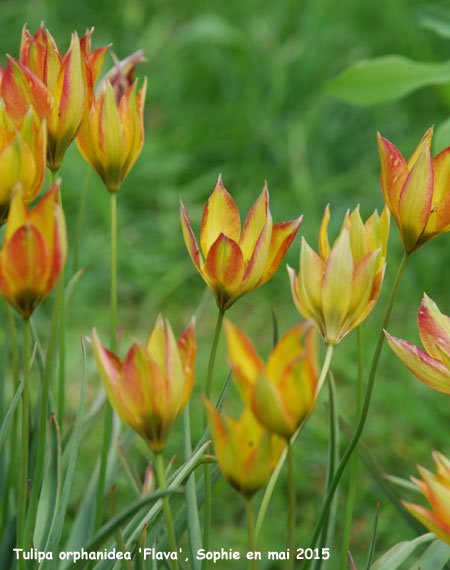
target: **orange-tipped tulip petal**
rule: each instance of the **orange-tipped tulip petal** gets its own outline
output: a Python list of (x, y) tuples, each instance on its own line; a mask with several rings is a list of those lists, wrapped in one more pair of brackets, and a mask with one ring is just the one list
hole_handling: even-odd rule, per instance
[(276, 271), (298, 230), (302, 217), (290, 222), (273, 225), (269, 205), (269, 194), (266, 186), (249, 212), (241, 232), (241, 221), (239, 212), (234, 201), (225, 188), (220, 177), (204, 209), (200, 232), (200, 250), (191, 227), (190, 219), (182, 203), (180, 203), (182, 232), (189, 253), (197, 269), (208, 286), (214, 293), (219, 309), (226, 310), (239, 298), (246, 293), (257, 288), (269, 280)]
[(8, 113), (15, 123), (20, 123), (31, 105), (41, 120), (46, 120), (47, 134), (47, 165), (52, 170), (58, 170), (68, 147), (77, 134), (83, 119), (87, 114), (93, 99), (93, 88), (105, 56), (106, 47), (90, 52), (91, 29), (80, 41), (76, 33), (73, 34), (69, 49), (63, 57), (51, 35), (42, 25), (33, 37), (24, 26), (19, 60), (10, 57), (2, 78), (2, 93)]
[(416, 377), (424, 383), (437, 391), (450, 394), (450, 318), (440, 312), (436, 304), (425, 293), (418, 312), (418, 326), (421, 339), (426, 352), (406, 341), (392, 336), (385, 332), (388, 343), (392, 350)]
[(419, 505), (404, 501), (402, 501), (407, 510), (416, 518), (431, 532), (438, 538), (450, 545), (450, 461), (443, 455), (437, 452), (433, 452), (433, 457), (436, 469), (436, 476), (419, 465), (418, 469), (422, 479), (421, 481), (411, 476), (411, 479), (425, 496), (431, 506), (431, 510)]
[(245, 408), (238, 420), (225, 416), (221, 417), (212, 404), (205, 397), (204, 400), (218, 464), (223, 475), (232, 486), (246, 497), (250, 497), (266, 484), (277, 463), (284, 446), (283, 440), (277, 436), (266, 431), (257, 420), (249, 409)]
[(289, 330), (279, 341), (270, 355), (266, 365), (259, 357), (250, 341), (238, 327), (226, 320), (225, 327), (229, 360), (231, 365), (234, 378), (240, 387), (243, 400), (252, 410), (259, 422), (267, 429), (285, 438), (290, 438), (313, 409), (317, 395), (318, 370), (315, 338), (316, 332), (308, 323), (300, 323)]
[(21, 184), (24, 201), (29, 204), (36, 198), (43, 183), (45, 172), (46, 142), (46, 129), (45, 122), (41, 123), (30, 108), (19, 125), (16, 128), (6, 113), (4, 102), (0, 98), (0, 224), (5, 222), (8, 212), (12, 191), (17, 183)]
[(3, 247), (0, 253), (0, 292), (16, 309), (23, 318), (29, 318), (38, 304), (50, 293), (64, 265), (67, 254), (66, 232), (64, 218), (58, 197), (60, 183), (58, 181), (31, 211), (27, 209), (20, 183), (14, 190), (6, 226)]
[(92, 340), (97, 366), (107, 394), (110, 401), (120, 418), (143, 438), (154, 452), (163, 451), (173, 425), (191, 396), (194, 382), (194, 368), (197, 348), (193, 321), (176, 342), (169, 322), (159, 316), (145, 346), (138, 343), (133, 344), (123, 361), (104, 347), (94, 328)]
[(313, 319), (326, 343), (336, 345), (352, 330), (362, 322), (371, 312), (379, 295), (384, 274), (387, 242), (389, 230), (389, 214), (385, 208), (380, 216), (376, 212), (363, 224), (357, 207), (351, 214), (347, 212), (340, 234), (331, 248), (328, 239), (328, 227), (330, 212), (327, 205), (323, 218), (319, 235), (319, 256), (303, 238), (300, 255), (300, 268), (298, 277), (292, 268), (288, 267), (292, 296), (297, 309), (305, 319)]
[(450, 230), (450, 147), (431, 159), (431, 144), (433, 131), (431, 127), (426, 133), (407, 163), (396, 147), (378, 133), (377, 137), (381, 168), (381, 186), (386, 203), (399, 229), (405, 252), (412, 252), (428, 241), (439, 235)]
[(118, 191), (125, 178), (140, 154), (144, 143), (144, 133), (143, 118), (146, 87), (146, 79), (138, 93), (136, 81), (124, 94), (117, 105), (112, 85), (108, 82), (105, 88), (96, 98), (92, 105), (88, 115), (81, 127), (77, 140), (77, 145), (83, 157), (96, 171), (102, 179), (109, 192), (114, 193)]
[(138, 63), (147, 62), (143, 50), (139, 50), (122, 60), (119, 60), (112, 51), (111, 54), (114, 61), (114, 65), (106, 74), (102, 79), (101, 83), (98, 88), (99, 92), (105, 89), (107, 84), (110, 83), (113, 88), (116, 102), (118, 106), (121, 99), (124, 94), (134, 82), (135, 79), (134, 74), (135, 68)]

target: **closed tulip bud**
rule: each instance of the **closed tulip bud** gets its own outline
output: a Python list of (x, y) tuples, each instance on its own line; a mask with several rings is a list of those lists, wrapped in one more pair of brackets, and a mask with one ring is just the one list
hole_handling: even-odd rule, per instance
[(21, 121), (31, 105), (41, 120), (45, 119), (47, 128), (47, 165), (52, 170), (58, 170), (68, 147), (76, 135), (93, 99), (93, 88), (105, 56), (106, 48), (101, 48), (90, 53), (90, 44), (91, 30), (80, 40), (75, 32), (72, 36), (72, 40), (69, 49), (63, 57), (51, 35), (42, 25), (33, 37), (24, 26), (19, 60), (9, 57), (2, 79), (2, 93), (8, 113), (17, 124)]
[(102, 179), (109, 192), (116, 193), (140, 154), (144, 143), (144, 131), (143, 118), (146, 88), (146, 79), (138, 93), (136, 81), (124, 94), (117, 105), (112, 85), (108, 82), (104, 90), (96, 98), (86, 119), (83, 123), (77, 138), (77, 145), (83, 157), (96, 171)]
[(437, 391), (450, 394), (450, 318), (440, 312), (436, 304), (425, 293), (418, 312), (418, 325), (420, 337), (426, 352), (406, 341), (392, 336), (385, 332), (388, 343), (392, 350), (416, 377), (424, 383)]
[(284, 447), (284, 440), (275, 435), (268, 432), (257, 420), (249, 409), (245, 408), (238, 421), (226, 415), (221, 417), (215, 408), (205, 397), (204, 399), (210, 428), (218, 464), (221, 471), (226, 480), (238, 491), (248, 498), (252, 496), (267, 483), (276, 465)]
[(450, 188), (449, 184), (450, 160), (450, 146), (431, 159), (431, 149), (433, 128), (429, 128), (407, 163), (395, 146), (378, 133), (377, 137), (381, 168), (381, 186), (387, 207), (399, 229), (405, 252), (412, 252), (428, 241), (441, 234), (450, 230)]
[(239, 385), (244, 402), (249, 406), (260, 423), (268, 430), (288, 439), (293, 435), (312, 410), (316, 401), (318, 384), (318, 369), (316, 345), (316, 332), (309, 323), (304, 322), (291, 328), (278, 342), (265, 364), (258, 355), (250, 341), (241, 330), (229, 321), (225, 321), (225, 328), (229, 358), (234, 378)]
[(421, 466), (417, 466), (422, 480), (412, 477), (410, 478), (417, 486), (423, 494), (431, 506), (431, 510), (420, 505), (402, 501), (404, 507), (430, 531), (439, 539), (450, 545), (450, 460), (442, 454), (435, 451), (433, 457), (436, 469), (436, 475)]
[(271, 278), (278, 268), (300, 225), (302, 216), (293, 221), (280, 223), (273, 225), (269, 205), (269, 193), (266, 185), (248, 214), (242, 230), (239, 212), (232, 198), (223, 185), (220, 177), (204, 209), (200, 233), (200, 251), (190, 223), (189, 216), (181, 202), (181, 221), (183, 234), (186, 245), (194, 264), (209, 288), (214, 292), (218, 308), (225, 311), (242, 295), (259, 287)]
[(0, 224), (4, 223), (8, 214), (12, 191), (17, 183), (21, 184), (24, 200), (28, 205), (36, 198), (43, 183), (45, 172), (46, 144), (46, 130), (45, 121), (41, 123), (35, 116), (31, 107), (16, 129), (6, 112), (4, 102), (0, 98)]
[(194, 381), (194, 368), (197, 347), (193, 322), (189, 326), (176, 342), (169, 322), (159, 316), (145, 346), (135, 342), (130, 349), (125, 359), (122, 360), (103, 346), (95, 330), (93, 332), (92, 342), (97, 366), (109, 400), (122, 421), (138, 433), (155, 453), (161, 452), (164, 448), (173, 425), (188, 401), (192, 392)]
[(340, 233), (334, 244), (330, 248), (327, 232), (330, 213), (327, 205), (321, 226), (319, 241), (319, 255), (302, 239), (299, 276), (288, 266), (292, 295), (297, 309), (305, 319), (313, 319), (326, 343), (336, 345), (352, 330), (360, 324), (371, 312), (379, 295), (384, 274), (387, 242), (389, 230), (389, 214), (385, 208), (380, 216), (376, 212), (363, 224), (357, 207), (351, 214), (347, 213)]
[(29, 318), (38, 304), (48, 295), (54, 286), (63, 267), (67, 256), (67, 243), (64, 216), (58, 198), (60, 182), (58, 181), (30, 212), (27, 208), (19, 183), (13, 193), (9, 214), (7, 219), (3, 247), (0, 253), (0, 292), (5, 298), (19, 313), (25, 319)]

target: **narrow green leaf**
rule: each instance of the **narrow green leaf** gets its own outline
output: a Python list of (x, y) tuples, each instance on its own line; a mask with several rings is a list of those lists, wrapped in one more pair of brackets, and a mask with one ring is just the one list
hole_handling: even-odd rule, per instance
[[(82, 355), (83, 361), (81, 390), (78, 414), (72, 440), (70, 458), (58, 508), (55, 516), (53, 525), (45, 547), (46, 552), (56, 552), (60, 543), (61, 535), (68, 504), (70, 497), (71, 489), (78, 455), (78, 451), (80, 440), (86, 383), (86, 352), (83, 340), (81, 340)], [(41, 570), (52, 567), (45, 562), (41, 565)]]
[(385, 480), (393, 484), (394, 485), (420, 495), (422, 495), (422, 493), (418, 487), (412, 482), (402, 478), (391, 475), (385, 474), (380, 477)]
[(450, 560), (450, 546), (439, 540), (435, 540), (422, 555), (410, 568), (410, 570), (417, 570), (417, 568), (421, 568), (424, 570), (430, 569), (435, 570), (443, 570), (446, 565)]
[(20, 400), (21, 395), (23, 390), (23, 381), (18, 386), (14, 396), (6, 414), (0, 428), (0, 449), (2, 448), (3, 444), (8, 433), (11, 421)]
[(436, 537), (431, 533), (428, 533), (409, 541), (400, 542), (384, 554), (371, 566), (370, 570), (397, 570), (420, 545), (429, 542)]
[(84, 269), (80, 269), (74, 274), (68, 283), (66, 287), (65, 292), (66, 307), (69, 308), (72, 300), (73, 295), (75, 291), (76, 286), (79, 280), (83, 274), (84, 273)]
[(450, 82), (450, 61), (438, 63), (429, 63), (417, 62), (398, 55), (390, 55), (372, 59), (360, 61), (354, 64), (335, 78), (326, 84), (327, 91), (335, 97), (345, 102), (362, 106), (378, 104), (399, 99), (415, 90), (425, 86), (434, 85)]
[(427, 7), (419, 13), (418, 18), (420, 25), (424, 28), (432, 31), (441, 37), (448, 39), (450, 38), (450, 12), (448, 7), (436, 5)]
[(373, 527), (367, 562), (366, 566), (366, 570), (370, 570), (370, 567), (372, 563), (375, 550), (376, 537), (377, 533), (378, 520), (380, 508), (380, 504), (378, 501), (376, 508), (375, 516), (374, 518)]
[(279, 338), (279, 329), (278, 320), (276, 314), (275, 309), (272, 305), (271, 310), (272, 318), (273, 338), (273, 347), (275, 347), (278, 342)]
[(60, 498), (61, 488), (61, 439), (59, 426), (55, 414), (52, 414), (49, 423), (49, 427), (47, 431), (46, 464), (44, 474), (43, 483), (38, 504), (35, 527), (33, 537), (34, 546), (40, 550), (44, 550), (45, 545), (48, 539), (54, 518), (56, 514)]

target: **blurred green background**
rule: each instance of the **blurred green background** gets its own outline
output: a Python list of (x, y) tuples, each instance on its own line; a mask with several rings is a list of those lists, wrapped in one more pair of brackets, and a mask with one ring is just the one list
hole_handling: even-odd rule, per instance
[[(82, 35), (87, 27), (95, 26), (93, 48), (109, 43), (119, 59), (142, 47), (147, 60), (136, 73), (149, 79), (145, 122), (146, 142), (141, 156), (118, 194), (119, 276), (119, 323), (123, 328), (122, 357), (131, 338), (145, 339), (159, 311), (171, 319), (176, 332), (180, 334), (203, 299), (205, 288), (184, 247), (179, 221), (179, 200), (181, 196), (198, 233), (202, 210), (220, 172), (243, 216), (268, 180), (274, 222), (305, 216), (299, 232), (316, 248), (319, 224), (326, 204), (332, 205), (331, 236), (337, 232), (346, 210), (359, 204), (364, 218), (383, 206), (375, 134), (378, 129), (408, 157), (430, 124), (441, 125), (450, 115), (450, 89), (448, 84), (421, 89), (397, 101), (364, 109), (340, 102), (325, 90), (325, 84), (357, 60), (393, 53), (426, 62), (444, 61), (450, 52), (450, 41), (421, 26), (418, 17), (424, 2), (412, 0), (370, 2), (315, 0), (270, 3), (259, 0), (217, 2), (168, 0), (79, 0), (72, 2), (29, 0), (20, 3), (2, 0), (1, 54), (17, 55), (24, 21), (33, 33), (43, 19), (62, 50), (67, 49), (72, 30)], [(431, 468), (431, 450), (437, 449), (448, 455), (448, 398), (421, 385), (385, 348), (374, 393), (373, 403), (363, 441), (368, 452), (382, 464), (379, 470), (405, 477), (415, 472), (416, 462)], [(109, 263), (109, 196), (95, 173), (90, 184), (79, 259), (85, 270), (76, 290), (69, 319), (67, 385), (75, 406), (79, 400), (80, 336), (88, 335), (95, 325), (104, 339), (108, 335)], [(450, 313), (450, 236), (444, 235), (412, 255), (389, 329), (392, 334), (419, 343), (415, 316), (424, 290), (446, 313)], [(326, 401), (326, 390), (295, 447), (299, 499), (298, 546), (306, 547), (319, 509), (325, 480), (328, 432)], [(416, 535), (387, 499), (368, 470), (360, 464), (351, 550), (359, 568), (366, 557), (376, 503), (381, 502), (376, 556), (398, 542)], [(284, 265), (267, 285), (239, 300), (228, 315), (248, 333), (265, 357), (270, 350), (272, 334), (270, 306), (275, 308), (282, 332), (297, 321)], [(214, 494), (214, 547), (247, 549), (244, 504), (233, 490), (221, 481)], [(355, 415), (356, 339), (353, 333), (337, 348), (333, 365), (338, 388), (340, 414), (352, 423)], [(88, 170), (73, 144), (62, 167), (63, 197), (70, 238), (74, 234), (81, 193)], [(200, 436), (203, 412), (200, 399), (216, 310), (211, 299), (198, 322), (199, 347), (196, 390), (191, 404), (194, 438)], [(397, 228), (392, 226), (385, 284), (377, 307), (364, 326), (367, 369), (401, 251)], [(285, 478), (282, 474), (260, 542), (261, 550), (283, 550), (285, 543)], [(76, 511), (97, 454), (99, 433), (85, 435), (71, 514)], [(337, 569), (347, 482), (344, 476), (338, 506), (338, 518), (331, 560), (324, 567)], [(45, 338), (52, 302), (50, 298), (36, 313), (38, 331)], [(217, 393), (227, 373), (225, 349), (220, 343), (215, 382)], [(150, 454), (138, 441), (131, 450), (142, 474)], [(93, 399), (100, 384), (89, 352), (89, 399)], [(180, 453), (181, 429), (177, 424), (166, 455)], [(298, 269), (299, 236), (285, 259)], [(121, 474), (117, 502), (127, 502), (128, 485)], [(67, 275), (73, 274), (73, 259), (69, 256)]]

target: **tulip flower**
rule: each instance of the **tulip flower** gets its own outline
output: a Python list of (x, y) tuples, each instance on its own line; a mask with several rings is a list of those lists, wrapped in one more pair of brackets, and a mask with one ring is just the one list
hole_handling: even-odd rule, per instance
[(83, 157), (96, 171), (102, 179), (109, 192), (116, 193), (141, 152), (144, 141), (143, 115), (146, 89), (146, 79), (138, 93), (136, 81), (122, 96), (118, 105), (116, 103), (113, 86), (108, 82), (103, 92), (99, 94), (94, 102), (86, 119), (83, 123), (77, 138), (77, 145)]
[(194, 381), (194, 369), (196, 353), (196, 343), (194, 323), (192, 322), (176, 342), (169, 322), (159, 315), (146, 345), (135, 342), (123, 361), (102, 345), (94, 328), (92, 342), (97, 366), (107, 394), (112, 405), (121, 419), (141, 436), (155, 453), (159, 453), (164, 449), (170, 432), (176, 420), (188, 401), (192, 392)]
[(68, 147), (77, 134), (82, 120), (87, 114), (93, 99), (93, 88), (99, 74), (108, 47), (100, 48), (92, 52), (90, 46), (92, 29), (81, 39), (74, 32), (69, 49), (63, 57), (51, 35), (42, 25), (33, 37), (24, 26), (19, 60), (10, 57), (2, 78), (2, 93), (8, 113), (14, 122), (19, 123), (32, 105), (39, 118), (46, 119), (47, 131), (47, 165), (52, 170), (58, 170)]
[(450, 230), (450, 187), (448, 182), (450, 169), (450, 146), (431, 159), (431, 148), (433, 128), (429, 128), (407, 163), (395, 146), (378, 133), (377, 136), (381, 167), (381, 185), (386, 204), (390, 211), (395, 222), (399, 229), (404, 249), (407, 253), (414, 251), (428, 241), (441, 234)]
[(104, 90), (109, 82), (113, 88), (116, 104), (119, 105), (121, 98), (125, 93), (133, 84), (135, 80), (134, 75), (135, 68), (138, 63), (142, 63), (147, 61), (142, 50), (139, 50), (122, 60), (118, 60), (114, 53), (110, 52), (114, 61), (114, 65), (106, 74), (103, 78), (98, 88), (100, 93)]
[(224, 477), (233, 487), (247, 498), (249, 498), (266, 484), (274, 469), (282, 452), (284, 445), (283, 439), (267, 431), (257, 420), (249, 409), (245, 408), (238, 421), (226, 415), (222, 418), (212, 404), (205, 397), (204, 399), (209, 423), (219, 467)]
[(36, 307), (52, 290), (65, 263), (67, 252), (67, 243), (64, 216), (58, 198), (60, 182), (58, 181), (30, 212), (27, 208), (20, 183), (15, 189), (11, 201), (10, 211), (7, 219), (3, 247), (0, 253), (0, 292), (5, 298), (20, 314), (24, 319), (28, 319)]
[(422, 480), (411, 477), (411, 479), (417, 486), (427, 499), (431, 507), (431, 511), (423, 506), (404, 501), (402, 502), (406, 509), (417, 519), (431, 532), (437, 537), (448, 544), (450, 544), (450, 460), (442, 454), (435, 451), (433, 457), (436, 469), (436, 475), (433, 474), (421, 466), (417, 466), (419, 472), (421, 476)]
[(416, 377), (424, 383), (437, 391), (450, 394), (450, 318), (440, 312), (436, 304), (425, 293), (418, 312), (418, 325), (420, 337), (426, 352), (406, 341), (392, 336), (385, 331), (386, 338), (392, 350)]
[(220, 310), (225, 311), (239, 298), (246, 293), (259, 287), (271, 278), (278, 268), (300, 225), (302, 216), (293, 221), (280, 223), (273, 225), (269, 205), (269, 193), (266, 185), (261, 194), (249, 212), (242, 230), (239, 212), (232, 198), (225, 188), (219, 175), (216, 186), (209, 199), (204, 210), (200, 232), (200, 251), (191, 227), (189, 216), (181, 202), (181, 221), (183, 234), (186, 245), (195, 266), (208, 286), (213, 292)]
[(46, 142), (46, 124), (36, 119), (31, 107), (16, 129), (6, 112), (4, 102), (0, 98), (0, 224), (4, 223), (9, 210), (9, 206), (13, 189), (17, 183), (21, 184), (24, 200), (28, 204), (35, 199), (43, 183), (45, 172)]
[(288, 266), (292, 295), (297, 309), (305, 319), (313, 319), (326, 343), (336, 345), (353, 329), (363, 322), (373, 309), (380, 291), (384, 274), (387, 242), (389, 230), (389, 214), (385, 208), (380, 217), (376, 210), (363, 225), (358, 207), (351, 214), (347, 212), (340, 234), (330, 249), (327, 232), (330, 215), (329, 208), (327, 205), (321, 226), (319, 240), (319, 255), (302, 239), (299, 276)]
[(250, 341), (239, 328), (229, 321), (225, 321), (225, 328), (229, 360), (234, 378), (239, 385), (244, 402), (252, 411), (260, 423), (268, 430), (289, 440), (313, 408), (317, 397), (318, 377), (318, 369), (316, 345), (316, 331), (309, 323), (303, 322), (290, 329), (279, 341), (270, 355), (266, 365), (258, 355)]

